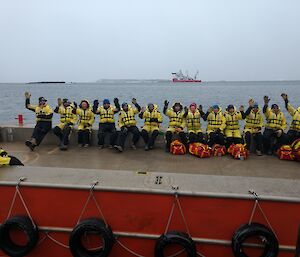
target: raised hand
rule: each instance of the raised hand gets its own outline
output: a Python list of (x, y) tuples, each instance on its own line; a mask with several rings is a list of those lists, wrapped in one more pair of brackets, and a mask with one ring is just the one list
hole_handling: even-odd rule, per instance
[(169, 104), (169, 103), (166, 99), (164, 102), (164, 106), (166, 106), (166, 108)]
[(249, 107), (253, 107), (254, 103), (254, 101), (255, 100), (251, 99), (247, 102), (249, 103)]
[(242, 104), (239, 108), (240, 113), (241, 112), (244, 112), (244, 106)]
[(136, 98), (132, 98), (132, 103), (135, 105), (137, 102)]
[(281, 96), (285, 102), (286, 101), (288, 100), (288, 95), (286, 93), (282, 93)]
[(201, 104), (198, 106), (198, 109), (201, 113), (203, 110), (203, 106)]
[(264, 98), (264, 103), (267, 105), (269, 103), (270, 99), (268, 96), (264, 96), (263, 100)]
[(58, 106), (61, 106), (62, 104), (62, 99), (60, 98), (57, 99)]
[(30, 99), (31, 95), (29, 92), (25, 92), (25, 94), (24, 94), (26, 99)]

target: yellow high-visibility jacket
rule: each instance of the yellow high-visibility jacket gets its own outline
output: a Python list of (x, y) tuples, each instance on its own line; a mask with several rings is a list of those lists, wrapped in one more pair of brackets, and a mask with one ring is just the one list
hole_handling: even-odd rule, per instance
[(288, 103), (287, 108), (288, 112), (289, 112), (293, 119), (290, 127), (291, 130), (295, 130), (299, 132), (300, 132), (300, 108), (299, 106), (296, 110), (291, 104)]
[(136, 123), (135, 115), (139, 113), (138, 109), (136, 108), (132, 108), (129, 104), (128, 106), (128, 110), (126, 113), (122, 108), (119, 114), (119, 118), (118, 123), (120, 128), (124, 126), (136, 126), (137, 121)]
[(97, 108), (96, 114), (99, 114), (100, 116), (99, 123), (115, 123), (115, 119), (114, 116), (118, 111), (118, 110), (115, 106), (111, 106), (107, 109), (106, 109), (102, 106)]
[(268, 107), (266, 110), (265, 115), (266, 119), (266, 123), (265, 127), (269, 129), (278, 130), (284, 130), (286, 127), (286, 120), (284, 115), (283, 112), (280, 111), (278, 114), (276, 114)]

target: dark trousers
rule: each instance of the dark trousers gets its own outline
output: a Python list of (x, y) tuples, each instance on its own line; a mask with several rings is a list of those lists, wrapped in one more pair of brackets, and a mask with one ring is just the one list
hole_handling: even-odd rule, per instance
[(52, 125), (52, 122), (50, 121), (38, 121), (36, 124), (36, 125), (33, 132), (32, 137), (33, 138), (36, 140), (36, 144), (39, 146), (43, 139), (46, 135), (51, 129)]
[(208, 145), (211, 147), (215, 144), (225, 145), (225, 139), (223, 134), (221, 133), (216, 132), (212, 132), (209, 134)]
[(300, 138), (300, 132), (296, 131), (297, 130), (292, 130), (290, 129), (287, 133), (285, 137), (285, 144), (291, 145), (289, 144), (291, 144), (296, 140)]
[[(166, 148), (169, 149), (170, 149), (170, 147), (172, 140), (174, 132), (173, 134), (171, 131), (167, 131), (165, 136), (166, 140)], [(179, 132), (180, 141), (187, 147), (187, 138), (185, 133), (183, 132)]]
[(189, 143), (194, 143), (198, 142), (201, 143), (205, 143), (204, 137), (202, 132), (197, 133), (197, 134), (193, 132), (190, 132), (188, 135), (189, 139)]
[(10, 166), (24, 166), (24, 164), (17, 158), (13, 156), (7, 156), (11, 158), (11, 159), (9, 163)]
[(243, 139), (242, 138), (232, 137), (227, 137), (226, 140), (226, 147), (228, 148), (231, 146), (229, 145), (236, 144), (241, 144), (243, 143)]
[(254, 142), (255, 140), (256, 146), (256, 150), (261, 151), (262, 151), (263, 143), (263, 137), (261, 133), (252, 133), (252, 135), (250, 131), (247, 131), (245, 134), (245, 138), (246, 146), (247, 150), (250, 150), (252, 138), (253, 138)]
[(99, 123), (98, 140), (98, 145), (104, 145), (106, 135), (110, 135), (110, 145), (114, 145), (117, 137), (117, 133), (116, 131), (115, 124), (113, 123)]
[(60, 129), (58, 126), (54, 127), (53, 132), (59, 139), (62, 144), (67, 145), (69, 144), (69, 136), (71, 132), (72, 129), (71, 126), (67, 125), (65, 125), (63, 129)]
[(144, 129), (141, 131), (141, 135), (144, 140), (145, 144), (149, 146), (150, 148), (154, 146), (155, 140), (159, 133), (159, 131), (157, 130), (155, 130), (151, 133), (150, 131), (149, 133), (145, 130)]
[(129, 133), (132, 133), (133, 137), (132, 138), (132, 143), (135, 144), (138, 142), (140, 135), (140, 133), (137, 127), (136, 126), (133, 126), (129, 127), (122, 127), (120, 133), (119, 131), (118, 140), (118, 145), (124, 148), (125, 142), (127, 137)]
[(272, 153), (277, 151), (284, 143), (285, 136), (283, 132), (281, 136), (281, 137), (278, 138), (275, 132), (275, 130), (265, 128), (263, 135), (263, 140), (264, 152), (267, 153)]
[(78, 130), (78, 144), (87, 145), (85, 144), (90, 144), (90, 139), (91, 131), (88, 129), (84, 129), (86, 130)]

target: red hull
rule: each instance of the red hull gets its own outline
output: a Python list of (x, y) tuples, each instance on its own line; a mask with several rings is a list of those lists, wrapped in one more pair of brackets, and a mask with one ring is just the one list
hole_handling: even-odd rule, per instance
[(194, 83), (192, 82), (196, 83), (194, 82), (199, 83), (203, 81), (199, 80), (179, 80), (174, 78), (172, 81), (175, 82), (182, 82), (187, 83), (185, 82)]
[[(190, 196), (179, 196), (180, 200), (192, 237), (203, 238), (208, 238), (228, 241), (228, 245), (223, 245), (203, 243), (197, 243), (197, 250), (207, 257), (233, 257), (230, 245), (231, 238), (234, 232), (240, 225), (248, 222), (255, 201), (247, 199), (242, 199)], [(95, 191), (95, 196), (108, 223), (114, 231), (158, 235), (164, 232), (175, 196), (150, 193), (138, 193), (103, 191)], [(73, 228), (76, 224), (89, 193), (88, 190), (53, 188), (42, 188), (25, 186), (20, 189), (33, 218), (39, 227), (52, 227)], [(278, 236), (280, 245), (295, 245), (299, 222), (300, 204), (295, 202), (262, 201), (261, 205)], [(71, 257), (70, 251), (47, 238), (36, 247), (28, 256), (35, 257), (51, 257), (55, 256), (64, 257)], [(122, 237), (118, 239), (125, 245), (144, 257), (154, 257), (155, 239)], [(11, 186), (0, 186), (0, 221), (4, 222), (9, 209), (15, 188)], [(169, 230), (186, 230), (178, 209), (176, 207)], [(129, 257), (134, 256), (115, 243), (109, 257)], [(51, 237), (67, 245), (70, 233), (66, 232), (50, 232)], [(82, 218), (99, 217), (99, 213), (91, 200)], [(12, 215), (27, 214), (18, 198), (13, 209)], [(256, 212), (252, 221), (267, 224), (260, 213)], [(286, 251), (280, 251), (279, 257), (292, 257), (295, 253)], [(258, 249), (251, 249), (247, 252), (253, 257), (260, 256)], [(45, 233), (40, 231), (40, 238), (44, 237)]]

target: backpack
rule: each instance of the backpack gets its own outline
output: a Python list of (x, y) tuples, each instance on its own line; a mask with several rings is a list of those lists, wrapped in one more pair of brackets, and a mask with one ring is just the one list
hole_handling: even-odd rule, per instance
[(191, 143), (189, 146), (189, 150), (190, 154), (197, 156), (201, 158), (207, 158), (211, 157), (211, 148), (207, 145), (200, 143)]
[(171, 143), (170, 148), (170, 152), (175, 155), (184, 155), (186, 153), (186, 149), (185, 145), (178, 140), (175, 140)]
[(300, 139), (298, 139), (294, 141), (291, 146), (292, 148), (292, 152), (294, 156), (294, 160), (299, 161), (300, 161)]
[(213, 156), (224, 156), (226, 153), (226, 147), (219, 144), (215, 144), (212, 148), (212, 152)]
[(230, 153), (233, 157), (235, 159), (242, 159), (246, 160), (247, 159), (249, 155), (249, 151), (245, 148), (245, 145), (241, 144), (232, 144), (228, 149), (228, 153)]
[(294, 160), (293, 150), (291, 146), (289, 145), (284, 145), (280, 147), (277, 151), (278, 158), (281, 160)]

